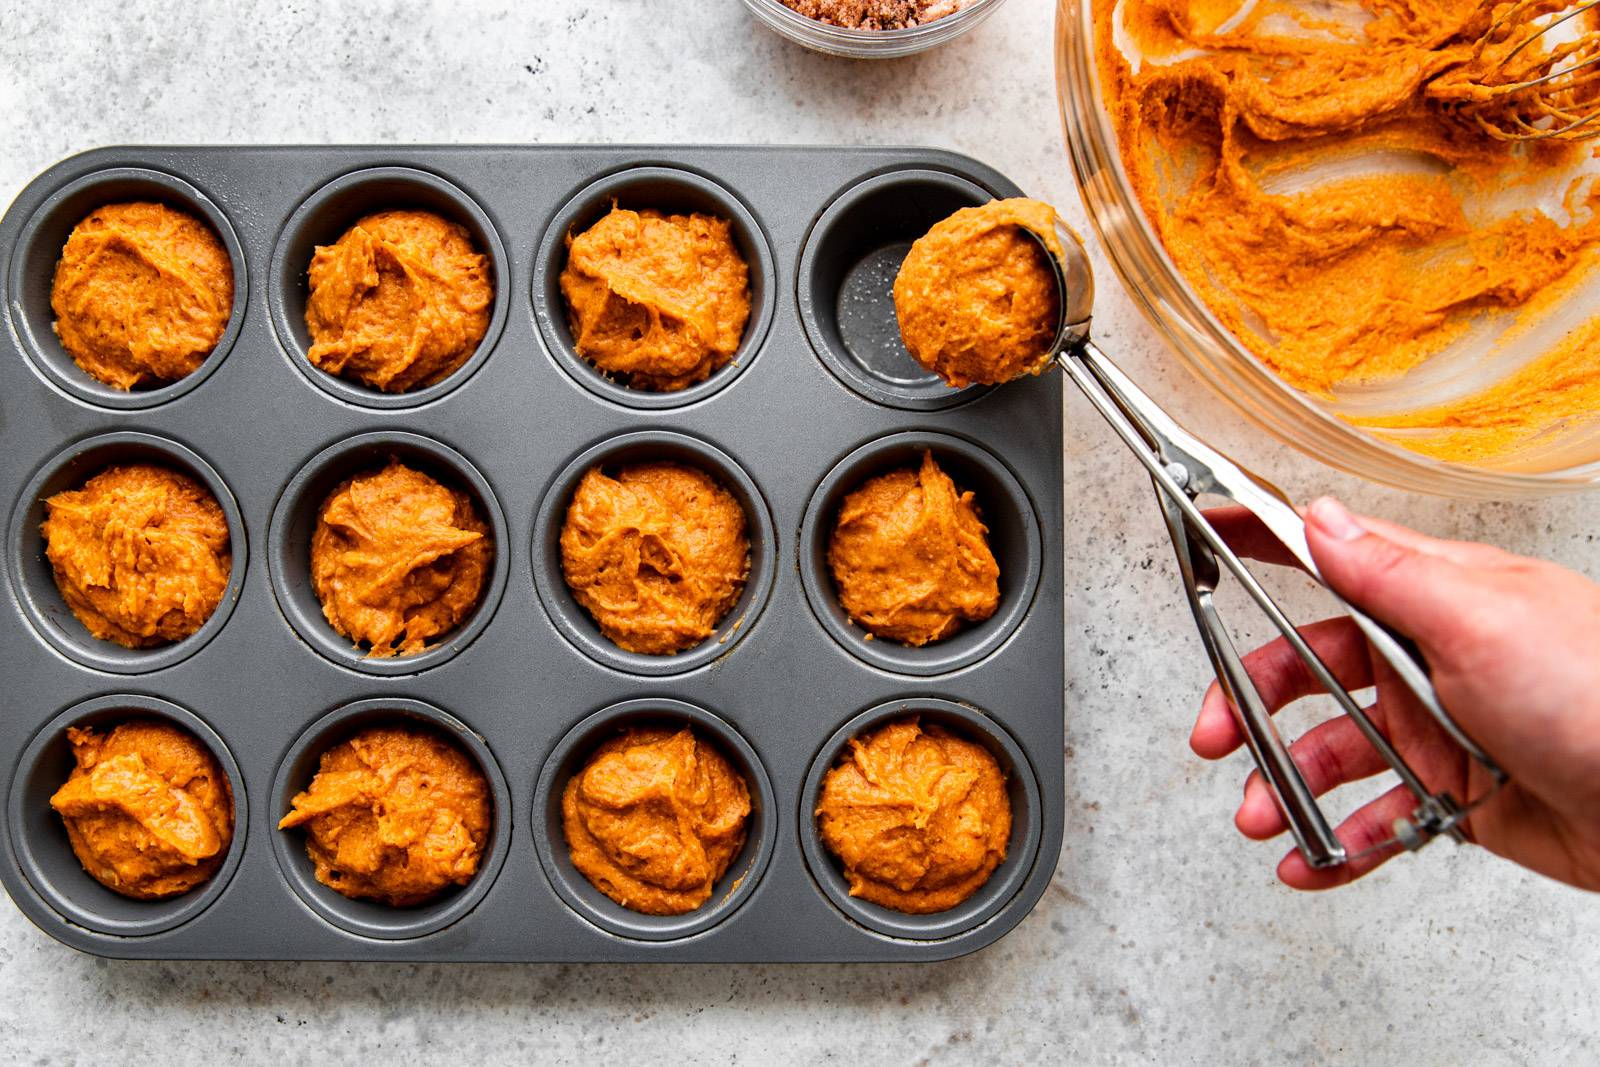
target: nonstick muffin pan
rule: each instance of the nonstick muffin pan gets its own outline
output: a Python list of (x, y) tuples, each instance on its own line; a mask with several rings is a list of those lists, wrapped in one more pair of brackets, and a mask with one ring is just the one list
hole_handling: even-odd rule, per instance
[[(0, 490), (7, 505), (0, 677), (5, 678), (0, 882), (44, 931), (81, 950), (114, 957), (475, 961), (916, 961), (953, 957), (992, 943), (1026, 916), (1053, 877), (1064, 820), (1061, 388), (1057, 375), (952, 393), (914, 366), (898, 345), (887, 287), (908, 243), (955, 208), (1020, 191), (999, 173), (967, 157), (926, 149), (618, 147), (110, 148), (64, 160), (27, 186), (0, 222), (6, 321), (0, 349)], [(811, 818), (821, 775), (858, 732), (911, 712), (989, 745), (1009, 772), (1015, 822), (1007, 859), (980, 893), (949, 913), (909, 917), (852, 899)], [(743, 504), (753, 545), (743, 598), (709, 641), (675, 657), (629, 655), (607, 642), (562, 583), (556, 545), (568, 494), (589, 465), (673, 457), (712, 472)], [(275, 828), (323, 750), (367, 724), (419, 719), (454, 739), (484, 770), (494, 802), (494, 830), (475, 881), (431, 903), (404, 910), (345, 899), (315, 882), (300, 833)], [(568, 228), (585, 226), (613, 204), (726, 216), (750, 268), (751, 316), (737, 358), (702, 384), (672, 395), (633, 392), (600, 375), (574, 352), (557, 286)], [(753, 806), (745, 848), (703, 909), (672, 919), (629, 913), (595, 891), (568, 861), (557, 808), (566, 777), (614, 730), (635, 723), (690, 723), (748, 778)], [(233, 576), (221, 606), (198, 634), (162, 649), (133, 652), (89, 637), (56, 592), (38, 528), (44, 498), (116, 462), (145, 459), (194, 473), (219, 498), (232, 532)], [(365, 212), (423, 207), (463, 223), (494, 266), (494, 316), (477, 355), (446, 381), (390, 396), (323, 374), (305, 361), (305, 271), (311, 254)], [(55, 342), (48, 296), (54, 265), (69, 229), (100, 203), (157, 198), (205, 217), (233, 257), (236, 301), (227, 334), (196, 375), (162, 387), (120, 394), (88, 379)], [(307, 543), (319, 501), (343, 478), (395, 456), (472, 493), (496, 540), (495, 566), (477, 610), (454, 632), (415, 658), (366, 659), (326, 625), (307, 580)], [(84, 874), (47, 799), (71, 769), (64, 728), (137, 717), (175, 720), (213, 749), (232, 784), (238, 820), (230, 853), (215, 878), (184, 897), (148, 903), (115, 896)], [(1003, 575), (995, 617), (923, 650), (870, 640), (838, 610), (824, 554), (839, 498), (873, 473), (915, 461), (926, 448), (979, 501)]]

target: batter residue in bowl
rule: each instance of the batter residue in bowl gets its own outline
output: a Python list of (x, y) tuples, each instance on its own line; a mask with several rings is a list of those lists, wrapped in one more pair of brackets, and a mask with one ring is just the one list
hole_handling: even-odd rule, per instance
[[(1394, 382), (1496, 317), (1513, 324), (1506, 341), (1589, 279), (1600, 256), (1600, 194), (1590, 147), (1550, 144), (1517, 146), (1492, 138), (1477, 121), (1505, 107), (1473, 87), (1525, 34), (1494, 38), (1489, 27), (1512, 6), (1469, 0), (1425, 0), (1404, 6), (1363, 0), (1353, 27), (1274, 0), (1241, 6), (1210, 0), (1094, 0), (1100, 66), (1127, 170), (1148, 215), (1177, 266), (1230, 331), (1291, 386), (1327, 397), (1340, 388)], [(1415, 449), (1451, 460), (1479, 461), (1510, 452), (1550, 426), (1595, 415), (1595, 391), (1564, 386), (1579, 363), (1595, 371), (1594, 346), (1578, 354), (1571, 334), (1566, 355), (1533, 360), (1496, 386), (1471, 385), (1446, 402), (1396, 417), (1351, 417), (1360, 425), (1434, 431), (1397, 438)], [(1538, 204), (1540, 183), (1566, 191), (1559, 204)], [(1528, 62), (1544, 46), (1535, 44), (1517, 62)]]
[(569, 781), (562, 796), (563, 828), (574, 866), (599, 890), (629, 910), (655, 915), (678, 915), (704, 905), (744, 845), (751, 802), (747, 783), (717, 749), (699, 739), (691, 729), (635, 728), (605, 742)]
[(825, 776), (815, 812), (824, 845), (841, 860), (852, 896), (907, 914), (928, 914), (952, 909), (978, 891), (1005, 859), (1013, 818), (1004, 771), (988, 749), (935, 724), (923, 726), (915, 715), (892, 722), (850, 742), (849, 750)]
[(567, 304), (569, 324), (577, 352), (600, 369), (635, 389), (669, 392), (695, 385), (729, 362), (739, 346), (749, 314), (748, 266), (736, 247), (729, 221), (704, 214), (665, 214), (654, 210), (634, 211), (615, 207), (583, 233), (568, 238), (568, 261), (560, 276), (560, 287)]
[(188, 731), (165, 721), (131, 720), (107, 730), (72, 727), (66, 733), (76, 763), (68, 778), (49, 801), (62, 817), (73, 851), (90, 875), (114, 892), (136, 899), (160, 899), (184, 893), (211, 878), (222, 865), (233, 836), (234, 812), (231, 786), (211, 752)]
[(892, 30), (922, 25), (954, 13), (968, 6), (973, 0), (780, 0), (783, 4), (801, 14), (827, 24), (856, 29), (877, 30)]
[(990, 619), (999, 605), (999, 572), (973, 493), (959, 489), (926, 450), (919, 468), (905, 467), (872, 478), (845, 496), (829, 544), (828, 561), (846, 614), (871, 634), (918, 647), (951, 636), (965, 624)]
[(466, 753), (428, 728), (408, 726), (372, 727), (328, 749), (320, 758), (320, 767), (307, 789), (293, 797), (290, 811), (277, 823), (280, 829), (305, 826), (307, 852), (314, 864), (317, 880), (347, 897), (371, 899), (396, 907), (425, 903), (453, 885), (466, 885), (477, 872), (493, 824), (490, 791), (482, 771)]
[(234, 287), (232, 262), (222, 242), (203, 220), (160, 203), (138, 201), (103, 205), (80, 222), (69, 235), (54, 274), (51, 297), (57, 336), (81, 370), (119, 390), (169, 383), (194, 372), (219, 341), (231, 316)]
[(186, 638), (200, 629), (220, 604), (232, 569), (230, 535), (223, 509), (205, 486), (188, 475), (149, 463), (112, 467), (89, 479), (81, 488), (55, 494), (45, 501), (48, 516), (41, 528), (58, 589), (69, 608), (94, 637), (134, 649), (151, 648)]
[(392, 459), (385, 468), (352, 477), (336, 487), (323, 504), (311, 539), (310, 576), (327, 621), (339, 634), (368, 647), (373, 658), (422, 653), (429, 642), (456, 629), (477, 606), (489, 575), (496, 546), (470, 495)]

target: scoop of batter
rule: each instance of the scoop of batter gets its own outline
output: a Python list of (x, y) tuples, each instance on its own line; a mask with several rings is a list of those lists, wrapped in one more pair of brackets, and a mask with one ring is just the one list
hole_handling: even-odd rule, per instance
[(234, 283), (231, 260), (224, 245), (206, 223), (187, 213), (158, 203), (135, 201), (100, 206), (71, 231), (55, 270), (51, 299), (58, 339), (80, 368), (103, 383), (124, 390), (176, 381), (195, 371), (220, 340), (231, 315)]
[(649, 654), (673, 654), (709, 638), (742, 593), (750, 565), (745, 513), (733, 495), (708, 474), (696, 468), (669, 462), (631, 464), (610, 476), (597, 467), (587, 471), (574, 494), (560, 539), (564, 576), (578, 602), (589, 612), (605, 635), (625, 651)]
[(850, 618), (871, 634), (917, 646), (949, 637), (965, 623), (982, 621), (993, 615), (999, 603), (998, 567), (971, 491), (960, 491), (925, 450), (920, 469), (902, 468), (874, 477), (845, 497), (831, 538), (828, 559), (842, 605)]
[(979, 890), (1006, 856), (1012, 821), (1005, 774), (989, 750), (936, 725), (922, 726), (916, 716), (898, 720), (851, 742), (849, 752), (825, 775), (816, 811), (823, 844), (841, 860), (851, 895), (900, 912), (922, 915), (951, 909)]
[(477, 764), (456, 746), (425, 727), (395, 726), (367, 729), (325, 751), (310, 786), (291, 800), (291, 811), (278, 822), (279, 829), (306, 826), (306, 848), (319, 882), (350, 898), (376, 900), (396, 907), (424, 903), (453, 885), (467, 885), (478, 870), (493, 821), (489, 787)]
[(358, 644), (370, 646), (370, 657), (408, 656), (424, 651), (430, 641), (455, 629), (478, 604), (492, 563), (494, 548), (488, 529), (468, 494), (391, 459), (385, 468), (353, 477), (340, 484), (323, 503), (311, 543), (311, 578), (326, 619), (337, 632)]
[(717, 883), (743, 847), (751, 805), (747, 783), (715, 748), (699, 740), (690, 729), (632, 728), (599, 747), (583, 769), (570, 779), (563, 794), (563, 825), (573, 864), (594, 886), (627, 909), (654, 915), (676, 915), (695, 910), (709, 900)]
[(209, 750), (187, 731), (167, 722), (133, 719), (107, 731), (72, 727), (66, 733), (77, 765), (49, 802), (63, 819), (72, 849), (88, 874), (114, 892), (136, 899), (159, 899), (187, 892), (210, 878), (220, 868), (232, 840), (234, 815), (230, 783)]
[(605, 373), (618, 376), (634, 389), (674, 392), (696, 383), (729, 362), (740, 343), (749, 313), (748, 269), (733, 240), (729, 221), (703, 214), (668, 215), (652, 210), (638, 212), (615, 207), (581, 235), (569, 238), (568, 261), (559, 281), (569, 312), (569, 324), (578, 352)]
[(902, 339), (914, 360), (955, 387), (1002, 384), (1026, 374), (1038, 374), (1047, 367), (1061, 312), (1056, 279), (1044, 252), (1030, 233), (1038, 235), (1056, 255), (1061, 253), (1054, 209), (1039, 201), (1015, 198), (962, 209), (938, 223), (912, 245), (895, 280), (893, 295)]
[(321, 370), (388, 392), (401, 392), (438, 383), (460, 367), (472, 356), (488, 329), (493, 300), (490, 260), (476, 249), (468, 229), (430, 212), (394, 209), (362, 217), (332, 245), (317, 247), (310, 266), (306, 320), (312, 343), (307, 356)]
[(186, 474), (150, 464), (111, 467), (87, 481), (81, 489), (58, 493), (46, 500), (47, 517), (40, 527), (59, 591), (70, 610), (95, 637), (134, 649), (153, 647), (185, 638), (200, 629), (219, 605), (231, 573), (230, 535), (222, 508), (204, 485)]

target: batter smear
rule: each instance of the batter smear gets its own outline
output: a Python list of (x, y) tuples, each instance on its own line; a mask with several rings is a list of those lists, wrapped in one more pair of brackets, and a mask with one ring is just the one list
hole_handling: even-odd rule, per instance
[[(1475, 0), (1363, 1), (1317, 17), (1276, 0), (1243, 6), (1206, 0), (1094, 0), (1099, 59), (1126, 169), (1158, 234), (1181, 271), (1230, 331), (1290, 385), (1324, 397), (1343, 387), (1391, 381), (1425, 363), (1489, 316), (1501, 313), (1518, 329), (1541, 315), (1591, 276), (1600, 248), (1600, 196), (1589, 146), (1512, 145), (1488, 135), (1479, 120), (1497, 122), (1508, 105), (1475, 87), (1526, 33), (1497, 38), (1489, 29), (1512, 5)], [(1509, 454), (1547, 428), (1594, 415), (1595, 390), (1568, 387), (1573, 375), (1593, 376), (1600, 356), (1592, 344), (1573, 350), (1593, 322), (1503, 382), (1427, 410), (1351, 422), (1423, 432), (1397, 440), (1439, 458), (1477, 463)], [(1566, 184), (1565, 207), (1534, 206), (1540, 183)], [(1535, 64), (1544, 45), (1536, 44), (1512, 64)], [(1326, 21), (1337, 13), (1357, 15), (1354, 25)], [(1311, 166), (1325, 167), (1314, 181), (1299, 177)]]

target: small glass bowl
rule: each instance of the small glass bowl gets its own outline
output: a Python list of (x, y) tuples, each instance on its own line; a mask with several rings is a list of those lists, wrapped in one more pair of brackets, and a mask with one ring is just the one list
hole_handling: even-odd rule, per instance
[(918, 53), (945, 43), (973, 28), (989, 17), (1005, 0), (976, 0), (957, 12), (918, 26), (892, 30), (862, 30), (833, 26), (800, 14), (776, 0), (744, 0), (745, 5), (758, 20), (781, 35), (812, 50), (831, 55), (861, 59), (897, 58)]

